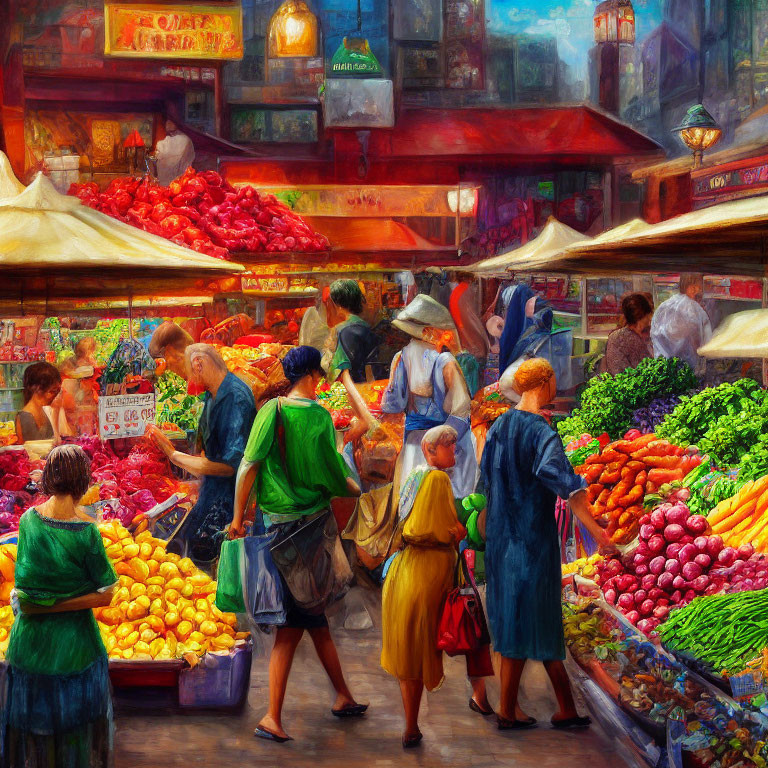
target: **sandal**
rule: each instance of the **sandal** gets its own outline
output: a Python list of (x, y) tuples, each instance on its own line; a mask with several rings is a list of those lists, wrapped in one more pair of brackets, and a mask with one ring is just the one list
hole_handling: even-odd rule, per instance
[(409, 749), (417, 747), (421, 742), (423, 738), (423, 735), (420, 731), (418, 734), (411, 736), (403, 736), (402, 741), (402, 745), (403, 749)]
[(588, 728), (591, 724), (592, 720), (588, 717), (583, 717), (578, 716), (556, 721), (551, 721), (552, 727), (561, 730), (575, 730)]
[(495, 714), (493, 709), (489, 707), (487, 710), (483, 709), (473, 698), (469, 698), (469, 708), (473, 711), (483, 716), (490, 716)]
[(355, 704), (339, 709), (332, 709), (331, 712), (334, 716), (340, 718), (359, 717), (365, 714), (368, 708), (369, 704)]
[(254, 729), (254, 736), (262, 739), (279, 743), (284, 743), (293, 740), (290, 736), (283, 737), (264, 727), (259, 725)]
[(502, 731), (511, 730), (526, 730), (535, 728), (537, 725), (537, 721), (533, 718), (529, 718), (525, 720), (509, 720), (497, 715), (497, 728)]

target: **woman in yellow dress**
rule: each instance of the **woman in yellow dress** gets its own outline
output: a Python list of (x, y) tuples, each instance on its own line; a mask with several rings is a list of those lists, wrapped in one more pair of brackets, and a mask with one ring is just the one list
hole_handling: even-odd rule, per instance
[(401, 502), (400, 511), (401, 519), (407, 515), (403, 529), (404, 548), (391, 565), (383, 588), (382, 607), (383, 645), (381, 660), (382, 667), (399, 680), (405, 713), (406, 726), (402, 741), (404, 749), (416, 746), (423, 739), (418, 727), (418, 713), (424, 686), (430, 691), (439, 688), (444, 679), (442, 653), (437, 647), (438, 626), (446, 596), (452, 587), (457, 555), (457, 545), (467, 533), (457, 519), (450, 477), (444, 472), (455, 464), (457, 433), (451, 426), (443, 425), (427, 431), (422, 440), (422, 449), (429, 465), (414, 468), (403, 487), (403, 493), (410, 493), (413, 502), (410, 511)]

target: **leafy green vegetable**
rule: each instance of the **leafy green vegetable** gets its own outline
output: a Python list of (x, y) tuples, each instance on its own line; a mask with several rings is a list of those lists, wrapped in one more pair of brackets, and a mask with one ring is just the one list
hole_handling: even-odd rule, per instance
[(683, 393), (695, 387), (697, 383), (693, 370), (685, 363), (677, 359), (656, 358), (643, 360), (636, 369), (629, 369), (616, 375), (603, 374), (591, 380), (583, 391), (580, 404), (571, 417), (557, 423), (558, 432), (565, 441), (585, 433), (599, 435), (606, 431), (613, 439), (618, 439), (633, 427), (632, 416), (634, 411), (659, 397)]
[(728, 383), (705, 389), (693, 396), (681, 398), (681, 403), (659, 426), (656, 431), (657, 435), (673, 443), (684, 446), (695, 444), (719, 466), (737, 465), (742, 457), (753, 449), (768, 428), (768, 392), (762, 390), (754, 380), (743, 379), (733, 383)]
[(170, 423), (174, 424), (183, 431), (196, 431), (202, 407), (202, 397), (187, 395), (187, 385), (183, 379), (169, 371), (167, 371), (158, 378), (156, 386), (159, 393), (156, 420), (157, 424)]
[(764, 433), (760, 435), (755, 443), (749, 451), (741, 457), (739, 477), (745, 480), (753, 480), (768, 474), (768, 432), (764, 423), (763, 427)]

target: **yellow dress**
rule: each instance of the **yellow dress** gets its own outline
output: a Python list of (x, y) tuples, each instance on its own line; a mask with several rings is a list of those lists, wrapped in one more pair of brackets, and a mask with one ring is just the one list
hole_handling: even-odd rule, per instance
[(442, 653), (437, 647), (438, 626), (445, 598), (452, 587), (456, 560), (455, 535), (460, 526), (456, 514), (450, 478), (444, 471), (432, 470), (423, 481), (403, 530), (404, 549), (391, 565), (383, 587), (382, 610), (383, 645), (380, 663), (386, 671), (401, 680), (421, 680), (429, 691), (439, 687), (444, 679)]

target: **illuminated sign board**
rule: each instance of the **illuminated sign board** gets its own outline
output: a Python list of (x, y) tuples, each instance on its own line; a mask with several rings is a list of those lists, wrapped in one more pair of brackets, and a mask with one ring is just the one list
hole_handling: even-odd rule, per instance
[(240, 5), (232, 6), (133, 4), (105, 3), (105, 54), (118, 57), (177, 59), (240, 59), (243, 55), (242, 13)]

